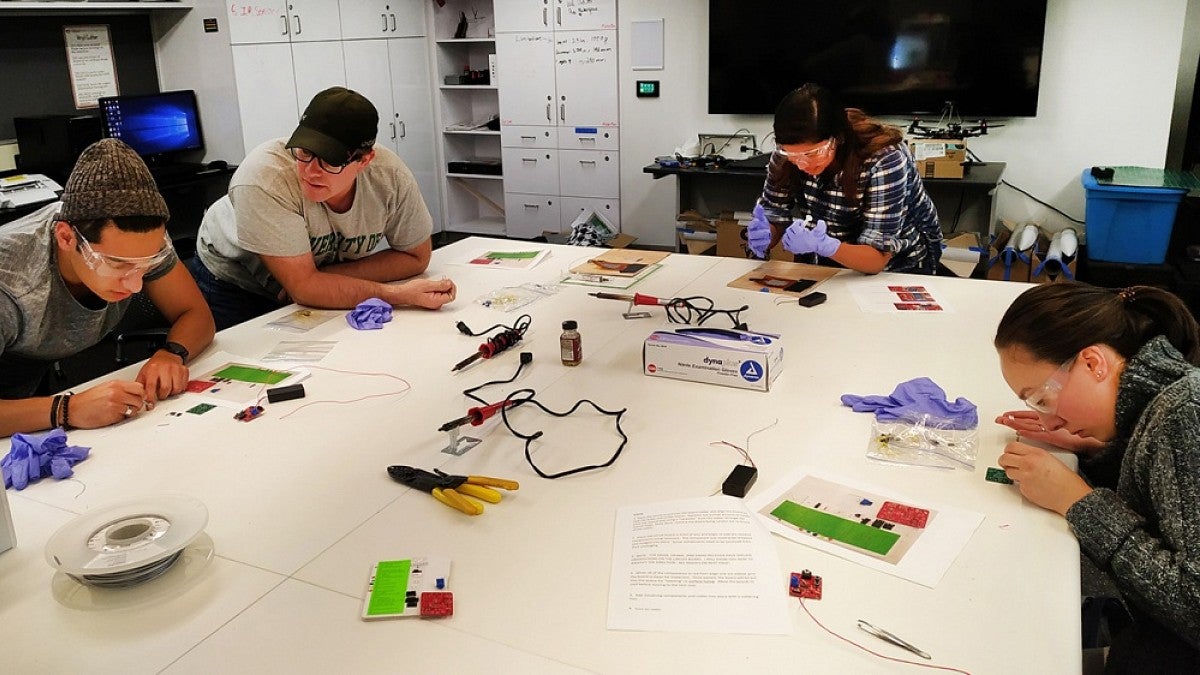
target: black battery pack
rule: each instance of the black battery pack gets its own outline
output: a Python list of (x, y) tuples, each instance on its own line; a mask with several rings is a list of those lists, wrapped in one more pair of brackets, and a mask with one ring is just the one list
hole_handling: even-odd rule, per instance
[(285, 386), (273, 388), (266, 391), (268, 401), (272, 403), (277, 403), (289, 400), (302, 398), (306, 395), (302, 384), (294, 384)]
[(755, 482), (757, 477), (757, 468), (747, 465), (736, 465), (722, 485), (722, 494), (743, 498)]

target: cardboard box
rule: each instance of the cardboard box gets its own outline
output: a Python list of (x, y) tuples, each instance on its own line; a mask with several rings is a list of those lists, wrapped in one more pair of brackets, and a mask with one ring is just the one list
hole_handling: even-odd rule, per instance
[(672, 327), (653, 332), (645, 339), (643, 351), (643, 374), (653, 377), (662, 377), (762, 391), (767, 391), (783, 367), (783, 347), (780, 335), (748, 331), (694, 327)]
[(940, 262), (958, 277), (965, 278), (970, 278), (981, 261), (984, 249), (980, 245), (979, 238), (976, 233), (962, 233), (950, 239), (945, 240)]
[(717, 231), (716, 222), (703, 216), (694, 210), (690, 210), (680, 213), (677, 217), (677, 234), (678, 248), (690, 254), (697, 255), (707, 254), (714, 250), (717, 244)]
[[(717, 222), (717, 232), (716, 255), (725, 257), (746, 258), (754, 258), (748, 247), (746, 229), (746, 225), (736, 220), (723, 218)], [(795, 260), (795, 256), (781, 246), (783, 244), (778, 244), (769, 252), (768, 259), (791, 262)]]
[(964, 175), (963, 163), (967, 160), (965, 142), (961, 140), (945, 139), (917, 139), (910, 142), (910, 149), (915, 159), (918, 170), (923, 178), (961, 179)]

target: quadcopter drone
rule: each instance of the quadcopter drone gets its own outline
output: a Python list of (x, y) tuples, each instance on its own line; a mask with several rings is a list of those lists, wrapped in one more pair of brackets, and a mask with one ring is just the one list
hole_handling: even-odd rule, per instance
[(971, 137), (986, 135), (989, 129), (1005, 126), (1001, 124), (991, 124), (985, 119), (981, 119), (972, 125), (964, 125), (961, 118), (956, 111), (953, 102), (947, 101), (939, 119), (936, 127), (923, 126), (925, 121), (915, 116), (907, 130), (908, 134), (918, 138), (952, 139), (959, 140)]

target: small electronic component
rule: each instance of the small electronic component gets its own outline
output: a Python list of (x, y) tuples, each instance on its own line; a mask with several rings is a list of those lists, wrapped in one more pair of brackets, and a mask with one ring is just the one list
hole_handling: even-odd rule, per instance
[(755, 482), (757, 477), (757, 470), (754, 466), (744, 465), (736, 465), (722, 485), (722, 494), (743, 498)]
[(420, 602), (419, 613), (421, 617), (444, 617), (453, 615), (453, 594), (448, 591), (427, 591), (420, 594)]
[(816, 291), (815, 291), (802, 296), (798, 299), (798, 303), (802, 306), (807, 307), (812, 307), (824, 303), (827, 298), (826, 294)]
[(989, 467), (986, 471), (986, 475), (985, 477), (987, 481), (1003, 484), (1012, 484), (1015, 482), (1008, 477), (1006, 472), (1004, 469), (996, 467)]
[(305, 391), (302, 384), (294, 384), (290, 385), (268, 389), (266, 393), (268, 401), (272, 403), (277, 403), (285, 401), (305, 397)]
[(789, 590), (789, 595), (804, 599), (820, 600), (822, 596), (822, 580), (820, 576), (813, 575), (811, 571), (806, 569), (798, 573), (793, 572), (790, 577)]
[(235, 413), (234, 419), (245, 422), (251, 421), (261, 416), (264, 410), (263, 406), (253, 405)]

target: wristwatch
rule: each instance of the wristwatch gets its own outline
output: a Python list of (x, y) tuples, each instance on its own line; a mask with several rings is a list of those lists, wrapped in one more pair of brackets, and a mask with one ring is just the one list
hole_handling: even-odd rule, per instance
[(190, 354), (189, 350), (181, 344), (173, 341), (167, 341), (160, 349), (180, 357), (182, 362), (186, 364)]

